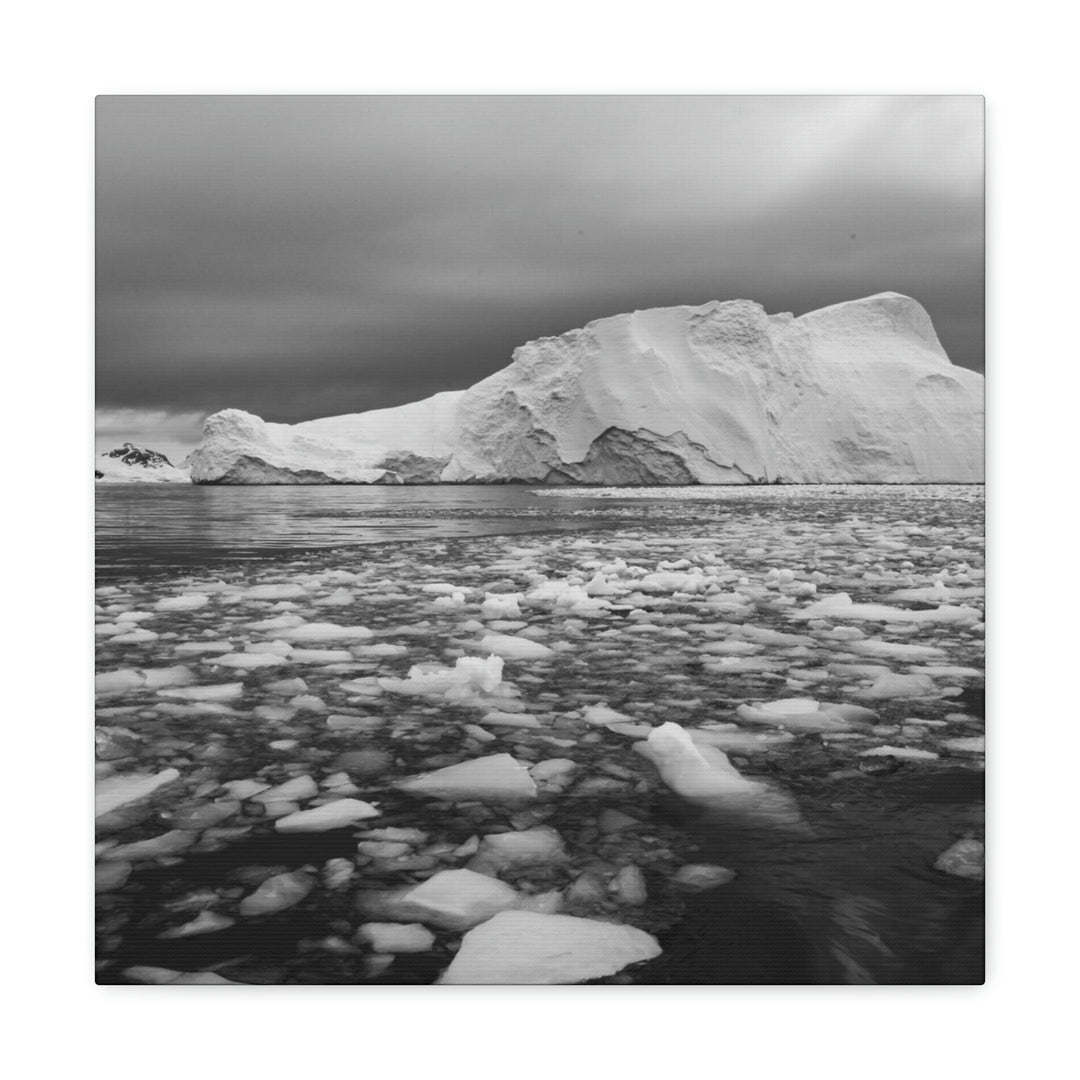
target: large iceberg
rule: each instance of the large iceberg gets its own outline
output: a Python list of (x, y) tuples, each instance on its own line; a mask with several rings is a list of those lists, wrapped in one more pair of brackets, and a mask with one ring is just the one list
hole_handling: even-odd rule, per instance
[(272, 424), (236, 409), (208, 417), (201, 445), (189, 460), (196, 483), (337, 483), (514, 482), (625, 485), (864, 482), (868, 483), (983, 482), (983, 378), (950, 362), (923, 307), (906, 296), (888, 292), (806, 313), (768, 315), (758, 303), (742, 300), (639, 311), (598, 320), (560, 336), (533, 341), (516, 350), (511, 364), (465, 391), (445, 393), (405, 406), (290, 425)]

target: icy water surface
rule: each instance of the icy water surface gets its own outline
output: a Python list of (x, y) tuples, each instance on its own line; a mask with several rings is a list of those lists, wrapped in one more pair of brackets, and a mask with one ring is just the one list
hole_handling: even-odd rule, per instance
[[(644, 929), (664, 951), (607, 980), (665, 983), (981, 982), (983, 507), (981, 488), (785, 488), (535, 492), (505, 488), (211, 488), (99, 490), (98, 695), (99, 981), (205, 980), (256, 983), (410, 983), (444, 978), (468, 929), (456, 915), (410, 903), (409, 890), (450, 870), (469, 869), (508, 886), (501, 906)], [(639, 747), (651, 730), (673, 720), (770, 793), (752, 804), (695, 806), (672, 793)], [(495, 771), (474, 790), (424, 792), (402, 781), (481, 758)], [(292, 815), (325, 805), (356, 813), (319, 832)]]

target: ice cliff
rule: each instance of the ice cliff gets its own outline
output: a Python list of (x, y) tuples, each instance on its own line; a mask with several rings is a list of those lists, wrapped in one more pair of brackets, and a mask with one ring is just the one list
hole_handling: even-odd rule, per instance
[(201, 445), (190, 460), (192, 477), (198, 483), (357, 483), (506, 482), (610, 484), (690, 484), (860, 482), (982, 482), (983, 378), (950, 362), (923, 307), (905, 295), (884, 293), (795, 316), (767, 314), (761, 305), (745, 300), (655, 309), (601, 319), (560, 336), (533, 341), (516, 350), (510, 365), (465, 391), (445, 393), (406, 406), (290, 425), (272, 424), (236, 409), (208, 417)]

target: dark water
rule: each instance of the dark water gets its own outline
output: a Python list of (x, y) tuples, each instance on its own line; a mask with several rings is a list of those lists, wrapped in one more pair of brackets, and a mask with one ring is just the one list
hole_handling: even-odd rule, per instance
[[(98, 577), (120, 583), (148, 609), (180, 579), (211, 577), (220, 566), (248, 581), (263, 573), (300, 575), (339, 565), (334, 549), (351, 552), (351, 563), (382, 591), (383, 564), (403, 589), (401, 560), (429, 581), (456, 566), (480, 575), (462, 580), (480, 588), (504, 553), (499, 536), (551, 534), (530, 566), (556, 576), (575, 564), (567, 533), (612, 537), (612, 549), (634, 559), (651, 537), (712, 538), (731, 564), (759, 583), (772, 565), (819, 566), (859, 600), (886, 600), (890, 585), (847, 580), (852, 549), (834, 549), (836, 525), (861, 517), (867, 536), (904, 537), (912, 524), (938, 539), (914, 538), (910, 554), (922, 582), (939, 566), (981, 565), (982, 493), (969, 489), (835, 487), (697, 490), (694, 495), (628, 492), (540, 495), (525, 487), (276, 487), (242, 488), (132, 486), (97, 489)], [(666, 882), (649, 871), (649, 894), (658, 898), (656, 932), (665, 953), (633, 975), (634, 981), (666, 984), (979, 983), (983, 973), (982, 884), (933, 870), (934, 859), (959, 836), (983, 834), (982, 762), (945, 751), (937, 739), (981, 733), (981, 680), (961, 679), (963, 695), (916, 707), (900, 700), (877, 705), (883, 723), (901, 725), (913, 713), (943, 724), (955, 712), (970, 715), (931, 732), (941, 760), (890, 762), (861, 772), (857, 745), (806, 738), (738, 765), (792, 793), (808, 825), (804, 832), (751, 828), (690, 808), (668, 794), (618, 806), (663, 831), (684, 860), (732, 866), (739, 874), (732, 884), (678, 900), (678, 918), (665, 924)], [(112, 944), (102, 981), (119, 980), (126, 964), (155, 964), (190, 972), (246, 956), (241, 981), (361, 982), (352, 961), (304, 951), (305, 944), (357, 919), (341, 898), (318, 893), (300, 909), (189, 940), (159, 940), (170, 899), (189, 889), (218, 884), (236, 869), (258, 864), (285, 868), (351, 853), (356, 838), (348, 831), (294, 840), (263, 830), (222, 850), (188, 854), (174, 865), (141, 865), (128, 888), (110, 898), (122, 941)], [(555, 667), (532, 687), (566, 711), (591, 698), (642, 704), (645, 720), (729, 720), (737, 701), (809, 694), (827, 701), (845, 699), (844, 679), (835, 677), (831, 690), (785, 690), (768, 676), (720, 677), (702, 671), (694, 642), (668, 638), (658, 651), (623, 635), (624, 620), (616, 614), (591, 626), (617, 636), (618, 649), (589, 633), (578, 638), (583, 667)], [(430, 619), (432, 642), (409, 644), (436, 659), (461, 617), (447, 615), (444, 627), (424, 598), (385, 600), (387, 624)], [(250, 721), (212, 718), (205, 723), (236, 755), (230, 776), (248, 776), (267, 762), (265, 749), (249, 750)], [(919, 629), (917, 638), (885, 629), (890, 640), (930, 642), (948, 652), (942, 663), (980, 667), (980, 645), (973, 637), (944, 628)], [(605, 737), (603, 744), (580, 743), (571, 753), (594, 776), (611, 764), (633, 771), (638, 760), (624, 740)], [(166, 640), (148, 645), (102, 645), (102, 669), (175, 663)], [(587, 849), (600, 803), (565, 800), (550, 823)], [(437, 720), (420, 710), (414, 728), (432, 749), (456, 754), (462, 738), (453, 712)], [(401, 957), (379, 982), (432, 982), (450, 952)], [(293, 725), (314, 764), (338, 749), (317, 717)], [(835, 652), (823, 641), (812, 657), (790, 659), (777, 647), (791, 674), (861, 657)], [(150, 717), (121, 720), (139, 731), (188, 738), (193, 722)], [(441, 834), (448, 821), (410, 804), (399, 821)], [(750, 621), (790, 631), (780, 608), (763, 598)], [(373, 736), (416, 771), (424, 767), (423, 752)], [(685, 706), (648, 717), (652, 697), (685, 698)], [(409, 703), (382, 701), (397, 723), (409, 723)], [(315, 691), (332, 695), (338, 678), (306, 676)], [(194, 636), (189, 615), (155, 627)], [(691, 618), (660, 602), (654, 618)], [(465, 840), (473, 827), (463, 822), (452, 840)], [(872, 559), (904, 559), (886, 548)], [(696, 602), (682, 605), (700, 619)]]
[(97, 485), (95, 536), (98, 576), (108, 578), (131, 571), (171, 570), (266, 559), (294, 552), (423, 539), (576, 531), (639, 523), (700, 522), (707, 525), (732, 515), (758, 514), (789, 506), (800, 516), (843, 517), (886, 499), (898, 507), (936, 505), (945, 518), (956, 500), (981, 499), (981, 489), (968, 487), (819, 485), (799, 487), (656, 489), (646, 494), (640, 489), (577, 489), (573, 495), (549, 488), (543, 495), (523, 485), (339, 486), (292, 486), (228, 487), (193, 485)]
[(99, 485), (96, 490), (96, 551), (99, 576), (110, 576), (128, 569), (165, 570), (228, 562), (259, 560), (290, 552), (429, 538), (520, 534), (544, 530), (579, 530), (599, 524), (581, 511), (604, 509), (604, 500), (546, 499), (521, 486), (292, 486), (230, 487), (163, 485)]

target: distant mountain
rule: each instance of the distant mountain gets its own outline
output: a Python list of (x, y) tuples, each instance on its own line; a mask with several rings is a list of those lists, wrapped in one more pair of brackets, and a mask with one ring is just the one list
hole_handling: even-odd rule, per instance
[(106, 483), (191, 483), (188, 471), (173, 466), (165, 455), (151, 449), (138, 447), (126, 441), (123, 446), (101, 454), (95, 461), (95, 481)]
[(914, 299), (888, 292), (806, 313), (768, 315), (760, 304), (743, 300), (654, 309), (597, 320), (580, 329), (518, 347), (509, 366), (464, 391), (447, 392), (405, 406), (286, 425), (274, 423), (232, 408), (206, 418), (201, 446), (189, 458), (193, 482), (225, 484), (427, 483), (649, 484), (858, 483), (977, 483), (983, 481), (983, 377), (950, 362), (924, 309)]

